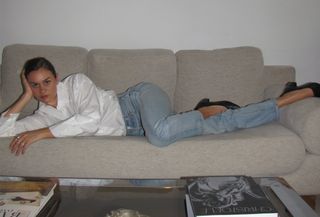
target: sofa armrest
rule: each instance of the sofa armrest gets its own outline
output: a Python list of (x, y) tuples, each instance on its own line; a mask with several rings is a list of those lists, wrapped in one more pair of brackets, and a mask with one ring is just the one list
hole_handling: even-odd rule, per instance
[(280, 110), (280, 122), (285, 126), (293, 131), (300, 136), (306, 147), (306, 149), (309, 153), (320, 155), (320, 129), (319, 131), (320, 123), (320, 98), (309, 98), (304, 100), (303, 100), (290, 105)]

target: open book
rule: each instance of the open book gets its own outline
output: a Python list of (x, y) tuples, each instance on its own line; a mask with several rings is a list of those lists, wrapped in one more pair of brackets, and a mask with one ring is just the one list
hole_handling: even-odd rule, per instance
[(53, 196), (57, 185), (57, 183), (50, 181), (0, 181), (0, 216), (5, 217), (36, 217), (38, 214)]

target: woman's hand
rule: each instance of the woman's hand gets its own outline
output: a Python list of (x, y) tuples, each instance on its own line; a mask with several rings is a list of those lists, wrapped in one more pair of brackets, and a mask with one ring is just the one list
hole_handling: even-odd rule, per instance
[(23, 92), (24, 90), (23, 94), (24, 96), (30, 99), (33, 97), (32, 89), (31, 89), (30, 85), (25, 76), (24, 71), (22, 71), (20, 77), (21, 75), (21, 79), (23, 87)]
[(42, 139), (47, 138), (52, 138), (54, 137), (49, 129), (50, 128), (42, 128), (44, 129), (40, 129), (31, 131), (27, 131), (17, 135), (17, 136), (13, 137), (15, 138), (11, 141), (10, 145), (11, 153), (16, 154), (14, 155), (18, 156), (25, 153), (27, 148), (33, 143)]
[(23, 93), (20, 96), (8, 109), (4, 116), (8, 116), (13, 113), (20, 113), (27, 104), (29, 103), (33, 96), (32, 90), (24, 74), (24, 71), (22, 71), (20, 77), (21, 75), (21, 80), (23, 89)]

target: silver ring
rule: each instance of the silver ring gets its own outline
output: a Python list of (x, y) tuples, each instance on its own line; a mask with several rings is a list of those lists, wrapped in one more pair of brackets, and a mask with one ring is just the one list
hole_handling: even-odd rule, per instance
[(20, 136), (15, 136), (15, 137), (17, 140), (20, 139)]

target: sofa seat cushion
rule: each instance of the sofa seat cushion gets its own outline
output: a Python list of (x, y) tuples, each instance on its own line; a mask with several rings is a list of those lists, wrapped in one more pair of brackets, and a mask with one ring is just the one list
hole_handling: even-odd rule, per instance
[(252, 47), (239, 47), (235, 48), (231, 48), (212, 50), (181, 50), (176, 53), (177, 61), (178, 76), (175, 99), (175, 107), (178, 112), (184, 111), (193, 108), (200, 99), (206, 97), (215, 101), (220, 100), (231, 100), (240, 105), (244, 105), (262, 100), (263, 96), (263, 92), (265, 85), (263, 67), (263, 60), (262, 53), (258, 48)]
[(273, 176), (290, 173), (298, 168), (302, 163), (305, 157), (305, 149), (299, 137), (278, 123), (274, 123), (264, 126), (225, 134), (194, 137), (177, 142), (165, 148), (160, 148), (153, 146), (143, 137), (85, 137), (50, 139), (38, 142), (30, 146), (26, 154), (19, 157), (9, 154), (8, 144), (10, 140), (6, 138), (1, 138), (0, 147), (2, 154), (0, 161), (2, 175), (45, 176), (73, 177), (118, 178), (177, 178), (182, 176), (244, 174), (258, 176)]

